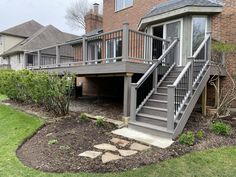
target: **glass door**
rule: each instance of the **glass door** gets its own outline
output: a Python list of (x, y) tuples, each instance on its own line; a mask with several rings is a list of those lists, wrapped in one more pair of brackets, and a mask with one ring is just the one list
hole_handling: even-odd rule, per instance
[[(178, 38), (179, 40), (181, 37), (181, 22), (179, 21), (175, 21), (177, 22), (174, 22), (166, 24), (165, 33), (165, 39), (170, 40), (172, 42), (176, 39)], [(178, 66), (181, 65), (180, 56), (180, 41), (177, 46), (176, 53), (177, 56), (175, 57), (176, 61), (175, 61)]]
[[(175, 20), (177, 21), (168, 22), (160, 24), (154, 27), (153, 28), (153, 35), (159, 37), (169, 40), (172, 42), (173, 41), (177, 38), (180, 40), (177, 47), (176, 52), (177, 57), (175, 57), (176, 59), (176, 63), (177, 65), (181, 65), (182, 64), (181, 59), (181, 49), (182, 31), (181, 27), (182, 23), (182, 20)], [(162, 46), (157, 49), (153, 47), (153, 58), (156, 58), (161, 56), (163, 52), (164, 48), (164, 46)]]

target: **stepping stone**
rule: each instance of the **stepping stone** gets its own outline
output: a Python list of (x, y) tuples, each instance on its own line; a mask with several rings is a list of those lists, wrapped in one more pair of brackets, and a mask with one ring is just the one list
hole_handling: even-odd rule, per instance
[(53, 133), (49, 133), (45, 136), (48, 137), (49, 137), (53, 135)]
[(129, 141), (124, 140), (122, 139), (116, 138), (112, 138), (110, 141), (115, 144), (120, 145), (118, 146), (124, 147), (129, 144)]
[(102, 152), (92, 151), (87, 151), (78, 155), (82, 157), (87, 157), (93, 159), (97, 158), (98, 156), (102, 155)]
[(110, 151), (116, 151), (119, 149), (115, 148), (117, 147), (110, 144), (100, 144), (98, 145), (93, 146), (98, 149)]
[(120, 155), (124, 157), (131, 156), (138, 153), (136, 152), (138, 151), (130, 150), (119, 150), (117, 151), (121, 154)]
[(118, 160), (124, 158), (118, 155), (116, 155), (108, 152), (106, 153), (102, 156), (102, 161), (104, 164), (112, 161)]
[(135, 150), (142, 151), (149, 149), (151, 147), (141, 144), (137, 143), (133, 143), (130, 147), (131, 150)]

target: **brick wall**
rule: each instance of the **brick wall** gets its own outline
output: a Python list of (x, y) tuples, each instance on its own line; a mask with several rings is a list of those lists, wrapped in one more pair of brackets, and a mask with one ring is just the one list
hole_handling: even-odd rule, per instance
[[(236, 1), (234, 0), (223, 0), (224, 4), (225, 3), (223, 12), (220, 14), (213, 16), (212, 21), (212, 32), (213, 38), (217, 40), (225, 43), (234, 44), (236, 45)], [(236, 79), (236, 54), (228, 54), (226, 55), (225, 56), (225, 60), (227, 69), (232, 76)], [(223, 78), (221, 82), (222, 88), (223, 89), (232, 87), (232, 83), (230, 82), (228, 78)], [(236, 107), (236, 100), (232, 106)]]
[(104, 7), (103, 18), (104, 16), (103, 28), (105, 32), (110, 31), (116, 29), (122, 28), (122, 26), (124, 22), (128, 22), (129, 23), (131, 28), (136, 29), (142, 17), (143, 17), (156, 5), (157, 5), (162, 2), (164, 2), (167, 0), (134, 0), (134, 6), (117, 12), (115, 12), (115, 0), (104, 0)]

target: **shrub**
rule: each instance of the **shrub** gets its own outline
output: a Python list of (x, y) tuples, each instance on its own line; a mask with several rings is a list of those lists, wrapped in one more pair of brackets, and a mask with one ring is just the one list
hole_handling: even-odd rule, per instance
[(88, 121), (88, 116), (84, 113), (83, 112), (80, 116), (80, 120), (84, 122)]
[(69, 111), (69, 106), (71, 94), (74, 82), (73, 81), (73, 75), (68, 74), (64, 74), (64, 76), (59, 76), (55, 74), (51, 74), (44, 72), (35, 72), (27, 70), (16, 71), (10, 70), (0, 70), (0, 94), (6, 95), (9, 98), (14, 100), (28, 103), (37, 104), (43, 106), (47, 109), (53, 111), (57, 115), (62, 115), (60, 116), (66, 115)]
[(98, 116), (96, 117), (97, 121), (96, 119), (96, 125), (100, 127), (105, 125), (105, 122), (104, 117)]
[(201, 130), (196, 133), (196, 138), (199, 139), (203, 139), (204, 135), (204, 132)]
[(193, 145), (195, 141), (195, 138), (193, 132), (192, 132), (188, 131), (190, 132), (184, 133), (179, 137), (179, 140), (180, 144), (191, 145)]
[(231, 132), (231, 128), (230, 125), (227, 124), (223, 122), (216, 122), (212, 124), (211, 128), (210, 128), (212, 132), (218, 135), (229, 136)]
[(58, 142), (58, 140), (54, 139), (53, 140), (49, 140), (48, 143), (48, 145), (57, 144)]

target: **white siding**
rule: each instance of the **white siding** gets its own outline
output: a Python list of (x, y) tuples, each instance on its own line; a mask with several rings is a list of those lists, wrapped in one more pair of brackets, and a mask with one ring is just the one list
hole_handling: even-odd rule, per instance
[(22, 54), (18, 54), (10, 56), (10, 59), (11, 69), (16, 70), (20, 70), (24, 69), (24, 55)]

